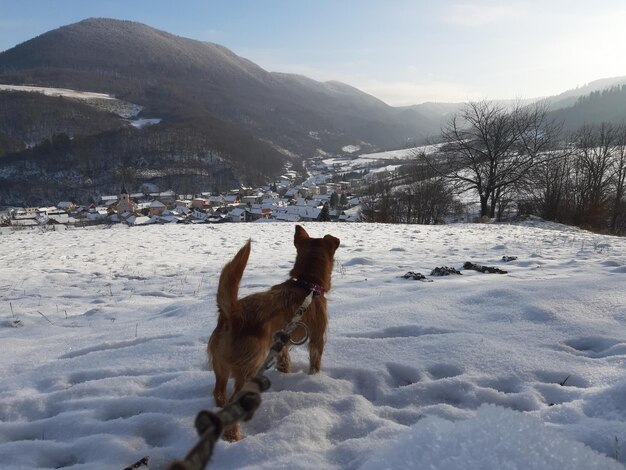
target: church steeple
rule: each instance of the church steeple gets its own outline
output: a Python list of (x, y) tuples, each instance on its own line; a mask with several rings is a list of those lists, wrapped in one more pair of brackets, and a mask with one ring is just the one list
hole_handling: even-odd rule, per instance
[(122, 214), (122, 213), (131, 211), (131, 203), (128, 191), (126, 189), (123, 183), (120, 194), (118, 198), (117, 211), (118, 214)]

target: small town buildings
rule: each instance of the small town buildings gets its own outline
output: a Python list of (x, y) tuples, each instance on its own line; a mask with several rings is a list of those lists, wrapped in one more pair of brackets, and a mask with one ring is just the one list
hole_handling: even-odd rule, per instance
[(194, 209), (199, 209), (208, 208), (211, 206), (211, 202), (207, 198), (201, 197), (196, 197), (191, 200), (191, 203), (189, 207), (190, 207)]
[(241, 202), (240, 197), (238, 194), (230, 194), (225, 196), (224, 197), (223, 199), (225, 204), (231, 205), (238, 204)]
[(250, 205), (259, 203), (263, 200), (263, 196), (264, 196), (262, 192), (256, 192), (258, 193), (253, 193), (241, 197), (241, 203)]
[(193, 196), (192, 196), (188, 198), (181, 198), (179, 194), (179, 198), (174, 202), (175, 207), (184, 207), (191, 208), (192, 204)]
[(314, 221), (318, 220), (321, 210), (321, 208), (305, 206), (292, 205), (277, 209), (273, 213), (276, 219), (281, 220), (289, 220), (289, 218), (285, 218), (286, 215), (297, 216), (297, 220), (292, 220), (295, 221), (299, 220), (306, 221)]
[(158, 216), (162, 215), (166, 208), (165, 204), (158, 200), (157, 200), (150, 202), (149, 209), (149, 215), (152, 216)]
[(67, 201), (62, 201), (57, 204), (57, 208), (60, 209), (67, 211), (75, 210), (76, 206), (73, 202)]
[(110, 204), (115, 203), (119, 200), (119, 196), (111, 195), (104, 195), (100, 197), (100, 202), (102, 205), (106, 205)]
[(341, 190), (341, 192), (345, 192), (350, 191), (351, 187), (351, 183), (347, 181), (340, 181), (339, 183)]
[(145, 225), (152, 224), (156, 222), (157, 221), (152, 218), (147, 216), (133, 216), (128, 219), (128, 223), (131, 225)]
[(39, 221), (37, 219), (38, 215), (34, 211), (30, 211), (30, 212), (25, 209), (15, 209), (10, 212), (10, 225), (17, 227), (30, 227), (39, 225)]
[(298, 175), (288, 168), (282, 177), (270, 185), (254, 188), (240, 187), (226, 193), (204, 192), (197, 194), (177, 194), (172, 190), (157, 192), (159, 188), (154, 185), (145, 185), (141, 188), (151, 187), (149, 196), (141, 192), (129, 194), (127, 189), (123, 184), (119, 196), (102, 196), (98, 206), (79, 207), (68, 201), (62, 201), (55, 207), (22, 209), (9, 211), (2, 222), (16, 226), (40, 226), (46, 224), (58, 224), (69, 225), (73, 223), (125, 223), (132, 225), (171, 223), (195, 223), (244, 222), (273, 220), (292, 222), (318, 220), (323, 206), (329, 203), (332, 193), (348, 195), (347, 204), (340, 209), (329, 210), (330, 219), (345, 222), (359, 220), (360, 202), (354, 190), (363, 184), (361, 179), (337, 182), (332, 182), (341, 171), (333, 169), (332, 159), (321, 157), (305, 164), (310, 176), (298, 185), (293, 184)]
[(286, 191), (285, 196), (287, 198), (292, 199), (296, 199), (304, 197), (300, 190), (297, 188), (291, 188)]
[(219, 194), (220, 195), (209, 195), (207, 198), (211, 206), (221, 206), (225, 204), (225, 199), (223, 195)]
[(260, 206), (255, 207), (253, 206), (248, 212), (250, 221), (255, 221), (263, 219), (264, 220), (270, 220), (272, 217), (272, 209), (268, 207), (258, 207)]
[(177, 197), (176, 193), (172, 190), (168, 190), (163, 192), (150, 193), (150, 198), (156, 199), (160, 201), (166, 205), (172, 205), (176, 202)]
[(227, 215), (228, 219), (232, 222), (245, 222), (246, 220), (246, 209), (240, 208), (234, 208), (234, 209), (230, 211)]
[(276, 213), (274, 214), (274, 218), (279, 221), (292, 222), (299, 222), (301, 219), (299, 215), (295, 214), (286, 213), (280, 212), (281, 213)]
[(338, 194), (339, 196), (342, 192), (342, 187), (340, 183), (326, 183), (327, 193), (334, 192)]

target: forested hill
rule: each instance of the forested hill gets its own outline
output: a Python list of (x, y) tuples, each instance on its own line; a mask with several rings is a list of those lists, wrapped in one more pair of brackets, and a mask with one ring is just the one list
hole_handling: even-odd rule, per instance
[(598, 124), (602, 122), (606, 122), (621, 123), (626, 122), (626, 84), (618, 85), (599, 91), (594, 91), (587, 95), (579, 97), (573, 106), (556, 110), (551, 115), (558, 120), (563, 122), (567, 130), (574, 130), (586, 124)]
[(208, 114), (241, 127), (253, 135), (296, 153), (311, 152), (319, 148), (329, 151), (339, 150), (343, 145), (366, 142), (377, 148), (401, 145), (405, 139), (428, 134), (438, 129), (438, 125), (416, 111), (407, 112), (387, 105), (381, 101), (354, 88), (338, 82), (319, 82), (297, 75), (269, 72), (220, 45), (176, 36), (140, 23), (108, 19), (88, 19), (46, 33), (0, 54), (0, 83), (24, 83), (110, 93), (124, 100), (142, 105), (147, 113), (167, 119), (181, 119)]
[[(256, 185), (278, 176), (288, 164), (300, 168), (303, 159), (321, 153), (338, 154), (347, 145), (358, 147), (360, 152), (401, 148), (438, 135), (443, 120), (460, 108), (458, 104), (434, 103), (395, 108), (349, 85), (333, 81), (319, 82), (300, 75), (270, 72), (222, 46), (176, 36), (137, 22), (92, 18), (44, 33), (0, 54), (0, 84), (63, 88), (109, 94), (141, 110), (137, 118), (150, 118), (157, 124), (141, 127), (132, 126), (126, 116), (95, 106), (94, 102), (0, 90), (0, 204), (50, 204), (62, 199), (83, 200), (119, 189), (121, 174), (131, 191), (146, 182), (188, 193), (229, 188), (239, 183)], [(623, 87), (593, 94), (578, 101), (574, 107), (554, 111), (556, 117), (575, 129), (580, 123), (623, 119), (625, 101)], [(558, 95), (569, 100), (587, 87)]]
[(83, 102), (44, 95), (40, 93), (7, 91), (0, 90), (0, 155), (23, 150), (29, 146), (37, 144), (58, 134), (65, 134), (69, 136), (91, 135), (96, 133), (119, 130), (124, 127), (124, 123), (117, 116)]
[[(0, 204), (27, 202), (22, 189), (28, 180), (28, 202), (54, 202), (57, 198), (111, 191), (119, 186), (115, 172), (134, 173), (131, 185), (148, 181), (162, 185), (184, 187), (189, 191), (212, 190), (239, 183), (260, 183), (278, 175), (289, 161), (297, 166), (302, 159), (321, 151), (336, 153), (345, 145), (358, 144), (363, 150), (401, 147), (404, 143), (438, 132), (439, 123), (416, 110), (394, 108), (350, 86), (337, 82), (318, 82), (302, 76), (269, 72), (220, 45), (179, 37), (143, 24), (127, 21), (92, 18), (45, 33), (0, 54), (0, 84), (66, 88), (107, 94), (142, 107), (139, 117), (161, 119), (158, 125), (135, 129), (118, 117), (99, 114), (95, 122), (103, 122), (102, 127), (76, 123), (87, 113), (84, 107), (71, 124), (61, 117), (71, 105), (43, 97), (8, 97), (11, 93), (2, 93), (0, 105)], [(72, 138), (65, 148), (66, 158), (47, 158), (48, 145), (53, 134), (64, 134)], [(46, 109), (57, 108), (51, 115), (60, 116), (58, 127), (39, 120), (38, 102)], [(6, 115), (29, 124), (18, 128), (7, 124)], [(17, 109), (8, 103), (29, 100), (29, 106)], [(39, 177), (41, 163), (45, 163), (45, 175)], [(58, 180), (56, 187), (48, 181), (52, 178)]]

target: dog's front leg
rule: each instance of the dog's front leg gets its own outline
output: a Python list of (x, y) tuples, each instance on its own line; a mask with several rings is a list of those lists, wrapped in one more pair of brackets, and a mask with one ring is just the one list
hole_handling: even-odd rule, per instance
[(310, 367), (309, 374), (314, 374), (319, 372), (321, 367), (321, 359), (323, 354), (324, 346), (324, 339), (322, 335), (322, 338), (315, 336), (310, 338), (309, 343), (309, 349)]

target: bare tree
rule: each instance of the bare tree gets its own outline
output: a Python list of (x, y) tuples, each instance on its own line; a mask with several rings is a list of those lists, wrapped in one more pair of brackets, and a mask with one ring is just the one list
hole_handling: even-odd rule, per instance
[(620, 135), (618, 127), (608, 123), (604, 123), (599, 126), (585, 125), (576, 132), (574, 137), (576, 158), (574, 164), (576, 187), (576, 207), (575, 224), (580, 225), (601, 228), (606, 220), (609, 212), (609, 195), (613, 180), (613, 168), (614, 155)]
[(480, 202), (481, 216), (494, 217), (499, 203), (511, 187), (525, 177), (532, 168), (549, 157), (548, 150), (552, 149), (561, 128), (548, 118), (547, 106), (542, 103), (526, 106), (516, 105), (511, 108), (492, 102), (469, 102), (460, 113), (453, 116), (441, 131), (441, 139), (445, 142), (439, 154), (424, 156), (439, 173), (449, 180), (461, 191), (476, 191)]
[(547, 219), (581, 226), (596, 230), (608, 230), (612, 233), (621, 234), (626, 227), (626, 204), (624, 200), (626, 188), (626, 126), (607, 123), (597, 125), (585, 125), (572, 134), (569, 147), (553, 153), (554, 157), (536, 165), (524, 180), (529, 212)]
[(626, 190), (626, 126), (622, 125), (619, 131), (618, 145), (616, 146), (612, 166), (614, 186), (614, 193), (610, 226), (611, 232), (617, 234), (623, 234), (626, 230), (626, 202), (624, 198)]
[(362, 205), (360, 213), (363, 221), (367, 222), (390, 223), (394, 222), (396, 219), (395, 215), (397, 211), (395, 207), (397, 204), (397, 199), (394, 195), (393, 191), (393, 187), (388, 179), (378, 178), (368, 184), (361, 198)]
[(537, 164), (524, 180), (523, 190), (528, 204), (527, 212), (535, 214), (545, 219), (562, 222), (569, 222), (572, 217), (572, 209), (570, 201), (572, 183), (570, 175), (571, 171), (571, 155), (566, 151), (561, 153), (558, 157), (543, 161)]
[(367, 186), (364, 193), (361, 197), (362, 205), (361, 215), (365, 221), (373, 222), (420, 224), (433, 224), (442, 222), (446, 216), (453, 214), (458, 215), (458, 202), (444, 179), (436, 174), (424, 164), (412, 163), (398, 170), (397, 174), (392, 177), (381, 177)]

